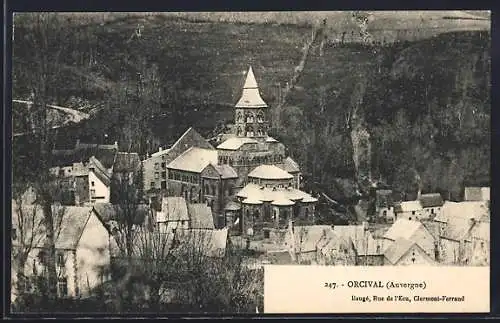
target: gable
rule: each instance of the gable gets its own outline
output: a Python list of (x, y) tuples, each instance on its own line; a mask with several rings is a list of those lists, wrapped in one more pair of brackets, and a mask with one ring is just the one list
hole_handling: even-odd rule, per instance
[(195, 129), (191, 127), (170, 147), (168, 155), (172, 160), (176, 158), (188, 149), (192, 147), (202, 148), (207, 149), (214, 149), (214, 147), (199, 134)]
[(219, 179), (220, 177), (220, 175), (212, 164), (210, 164), (206, 166), (201, 173), (201, 176), (210, 178)]

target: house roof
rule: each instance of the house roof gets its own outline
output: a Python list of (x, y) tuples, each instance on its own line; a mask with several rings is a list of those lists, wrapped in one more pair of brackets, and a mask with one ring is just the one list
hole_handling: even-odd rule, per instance
[(91, 156), (89, 160), (89, 171), (92, 167), (93, 168), (93, 172), (100, 181), (107, 186), (109, 186), (111, 182), (111, 178), (110, 173), (95, 156)]
[(191, 221), (190, 227), (194, 229), (215, 229), (213, 218), (212, 211), (210, 207), (203, 203), (194, 203), (187, 205), (189, 217)]
[(440, 207), (444, 204), (441, 194), (437, 193), (431, 193), (427, 194), (422, 194), (420, 198), (420, 201), (423, 208), (436, 207)]
[(138, 170), (140, 168), (141, 162), (139, 155), (136, 153), (118, 152), (113, 166), (113, 172), (134, 172)]
[(187, 171), (195, 173), (200, 173), (204, 168), (210, 164), (216, 165), (218, 161), (217, 158), (217, 150), (207, 149), (195, 147), (191, 147), (167, 165), (167, 168)]
[(203, 255), (210, 257), (223, 257), (227, 246), (228, 228), (222, 229), (179, 229), (176, 231), (176, 235), (181, 247), (193, 248), (197, 251), (201, 251)]
[(412, 246), (417, 244), (415, 242), (404, 238), (398, 238), (397, 240), (390, 244), (387, 248), (384, 253), (384, 255), (389, 261), (393, 265), (397, 263), (403, 256), (405, 254), (409, 251)]
[(467, 201), (478, 201), (489, 200), (490, 198), (490, 188), (488, 187), (465, 187), (464, 195), (464, 199)]
[[(93, 205), (93, 209), (102, 222), (114, 221), (121, 222), (124, 220), (125, 215), (120, 205), (113, 204), (109, 203), (96, 203)], [(137, 211), (133, 223), (136, 224), (142, 224), (149, 213), (149, 208), (146, 204), (141, 204), (137, 206)]]
[(279, 198), (277, 199), (272, 201), (271, 205), (282, 206), (290, 206), (295, 204), (296, 203), (288, 199), (284, 198)]
[(327, 225), (310, 225), (308, 226), (294, 226), (293, 236), (294, 238), (294, 244), (296, 252), (305, 252), (314, 251), (319, 247), (320, 241), (329, 239), (335, 236), (331, 226)]
[(234, 168), (229, 165), (225, 164), (221, 164), (223, 165), (213, 165), (217, 172), (218, 172), (222, 179), (225, 179), (238, 178), (238, 175), (234, 169)]
[(470, 232), (472, 238), (478, 239), (490, 242), (490, 222), (477, 222), (472, 228)]
[(189, 215), (186, 201), (184, 197), (163, 197), (162, 202), (162, 211), (158, 213), (158, 217), (160, 217), (156, 220), (160, 222), (165, 221), (189, 221)]
[(267, 107), (267, 104), (263, 100), (260, 95), (257, 82), (253, 72), (252, 67), (249, 67), (246, 78), (245, 83), (243, 87), (243, 92), (241, 97), (235, 106), (238, 108), (252, 108)]
[(231, 137), (223, 142), (217, 146), (217, 149), (232, 150), (238, 150), (242, 145), (250, 143), (254, 144), (258, 143), (257, 140), (251, 138), (241, 137)]
[(409, 212), (422, 210), (422, 206), (420, 202), (421, 201), (403, 201), (396, 205), (395, 206), (395, 211), (396, 213)]
[(333, 228), (333, 232), (338, 236), (344, 239), (350, 239), (356, 252), (357, 256), (372, 255), (379, 255), (383, 253), (384, 247), (384, 241), (380, 239), (374, 239), (372, 234), (362, 225), (335, 225)]
[(389, 239), (394, 241), (399, 238), (403, 238), (410, 239), (416, 231), (420, 229), (422, 226), (421, 222), (413, 220), (402, 219), (398, 219), (389, 229), (385, 234), (383, 238)]
[(251, 198), (247, 198), (242, 201), (243, 204), (255, 205), (259, 205), (263, 203), (261, 200)]
[(244, 198), (248, 198), (265, 202), (273, 202), (271, 201), (286, 199), (294, 201), (302, 199), (306, 199), (306, 202), (312, 201), (313, 197), (306, 193), (297, 189), (291, 188), (276, 188), (262, 187), (258, 185), (253, 183), (249, 183), (237, 193), (237, 197)]
[(276, 166), (272, 165), (261, 165), (252, 170), (248, 175), (248, 177), (250, 177), (262, 179), (292, 179), (293, 177), (292, 175), (280, 168)]
[(295, 173), (300, 172), (300, 168), (298, 164), (290, 157), (287, 157), (281, 164), (277, 164), (276, 166), (289, 173)]
[(86, 144), (85, 144), (77, 142), (74, 148), (72, 149), (52, 150), (52, 167), (57, 166), (69, 166), (76, 162), (87, 162), (91, 156), (95, 156), (99, 160), (100, 160), (104, 167), (108, 169), (112, 167), (119, 148), (115, 145)]
[(458, 202), (446, 201), (441, 209), (441, 213), (436, 216), (433, 220), (440, 222), (447, 222), (453, 218), (464, 218), (468, 219), (473, 218), (477, 220), (484, 220), (489, 217), (490, 210), (486, 201), (468, 201)]
[(267, 136), (269, 137), (266, 138), (266, 142), (270, 142), (274, 143), (279, 142), (279, 141), (272, 137)]
[(236, 211), (241, 209), (240, 205), (236, 202), (232, 201), (229, 201), (226, 205), (224, 209), (227, 210), (232, 211)]
[[(55, 241), (55, 247), (58, 249), (76, 249), (81, 236), (86, 226), (88, 220), (91, 214), (92, 207), (90, 207), (52, 205), (52, 213), (54, 221)], [(32, 235), (31, 232), (36, 232), (36, 236), (33, 236), (34, 247), (43, 248), (46, 241), (44, 231), (43, 219), (44, 219), (42, 207), (39, 205), (22, 205), (22, 215), (25, 220), (29, 219), (30, 224), (35, 223), (34, 230), (23, 230), (29, 240)], [(12, 214), (13, 226), (19, 227), (18, 207), (14, 201), (12, 203)]]
[(460, 217), (455, 218), (451, 218), (447, 221), (444, 232), (441, 235), (441, 237), (451, 240), (458, 241), (465, 239), (469, 232), (473, 226), (472, 220)]

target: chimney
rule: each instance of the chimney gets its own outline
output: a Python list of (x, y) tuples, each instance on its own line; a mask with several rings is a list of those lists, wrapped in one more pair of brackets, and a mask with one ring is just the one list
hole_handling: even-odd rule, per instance
[(158, 148), (158, 152), (161, 152), (163, 149), (161, 146)]

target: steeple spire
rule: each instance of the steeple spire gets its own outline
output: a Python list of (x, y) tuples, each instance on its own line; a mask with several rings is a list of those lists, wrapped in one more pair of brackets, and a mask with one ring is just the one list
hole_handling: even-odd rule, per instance
[(260, 95), (257, 83), (251, 65), (248, 71), (243, 89), (243, 93), (240, 99), (236, 105), (236, 108), (258, 108), (267, 107), (267, 104), (263, 100)]

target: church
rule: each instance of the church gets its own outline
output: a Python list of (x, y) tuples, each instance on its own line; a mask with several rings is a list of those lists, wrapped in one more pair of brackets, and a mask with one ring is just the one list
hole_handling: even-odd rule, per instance
[(251, 66), (247, 73), (241, 97), (235, 106), (235, 119), (232, 133), (222, 135), (221, 143), (214, 147), (204, 139), (192, 128), (188, 129), (170, 149), (161, 149), (144, 161), (145, 183), (147, 189), (160, 189), (163, 195), (172, 196), (182, 196), (190, 203), (205, 203), (211, 207), (218, 227), (229, 226), (233, 232), (245, 235), (252, 235), (254, 230), (285, 228), (290, 221), (313, 224), (317, 199), (299, 189), (301, 176), (299, 165), (291, 157), (286, 155), (285, 145), (268, 135), (269, 123), (269, 108), (262, 98)]

